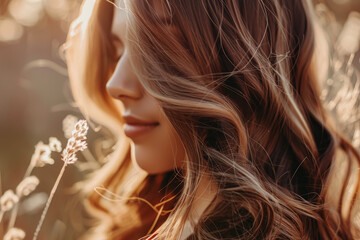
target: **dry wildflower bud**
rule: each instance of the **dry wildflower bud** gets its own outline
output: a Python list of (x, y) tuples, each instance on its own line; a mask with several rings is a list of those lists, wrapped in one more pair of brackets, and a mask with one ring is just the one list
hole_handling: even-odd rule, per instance
[(67, 115), (63, 120), (63, 129), (64, 135), (68, 140), (71, 136), (72, 138), (72, 132), (78, 120), (78, 118), (72, 115)]
[(23, 196), (27, 196), (32, 192), (33, 192), (38, 185), (39, 183), (39, 179), (35, 176), (30, 176), (21, 181), (19, 185), (18, 185), (16, 189), (16, 193), (19, 198)]
[(50, 137), (49, 140), (49, 147), (51, 151), (59, 152), (63, 151), (62, 150), (61, 142), (55, 137)]
[(87, 130), (88, 132), (88, 126), (86, 121), (85, 120), (81, 120), (76, 123), (76, 124), (73, 131), (72, 132), (72, 137), (73, 137), (78, 141), (86, 140)]
[(41, 140), (35, 147), (35, 151), (33, 155), (32, 154), (31, 162), (35, 163), (35, 166), (38, 167), (42, 167), (48, 164), (52, 165), (54, 162), (54, 161), (51, 157), (51, 150), (49, 146), (44, 144)]
[(87, 147), (86, 139), (86, 135), (88, 130), (88, 126), (86, 121), (85, 120), (81, 120), (76, 123), (76, 124), (73, 131), (72, 130), (72, 135), (68, 140), (67, 145), (62, 154), (62, 160), (67, 164), (72, 164), (76, 162), (77, 161), (76, 152), (85, 150)]
[(16, 196), (12, 190), (7, 190), (2, 196), (0, 199), (1, 211), (3, 212), (8, 211), (12, 209), (17, 202), (18, 204), (19, 199), (17, 195)]
[(25, 238), (25, 232), (23, 230), (16, 228), (11, 228), (6, 234), (3, 239), (6, 240), (21, 240)]
[(65, 170), (66, 165), (76, 163), (77, 159), (75, 155), (77, 151), (81, 151), (85, 150), (87, 146), (86, 143), (86, 135), (88, 130), (88, 126), (86, 120), (79, 120), (76, 124), (74, 130), (72, 131), (72, 135), (68, 140), (66, 147), (62, 153), (62, 160), (65, 162), (60, 172), (52, 189), (49, 197), (47, 201), (39, 222), (37, 226), (35, 231), (33, 240), (36, 240), (39, 233), (47, 212), (56, 190)]

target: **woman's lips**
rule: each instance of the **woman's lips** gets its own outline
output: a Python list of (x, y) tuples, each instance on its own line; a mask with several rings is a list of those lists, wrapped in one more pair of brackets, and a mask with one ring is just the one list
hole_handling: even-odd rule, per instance
[(124, 132), (127, 137), (131, 138), (135, 138), (149, 132), (159, 125), (158, 123), (146, 124), (139, 124), (125, 123), (124, 126)]

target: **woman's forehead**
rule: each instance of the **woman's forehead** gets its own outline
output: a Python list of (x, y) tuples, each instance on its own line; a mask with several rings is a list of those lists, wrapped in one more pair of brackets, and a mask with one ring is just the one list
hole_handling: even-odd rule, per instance
[[(168, 0), (139, 0), (142, 1), (146, 1), (152, 9), (151, 9), (154, 14), (161, 19), (167, 18), (170, 17), (169, 11), (170, 7)], [(127, 5), (132, 3), (136, 0), (115, 0), (114, 2), (116, 6), (116, 8), (121, 9), (123, 10), (127, 8)]]
[[(112, 27), (112, 33), (116, 35), (121, 36), (123, 35), (125, 30), (126, 30), (126, 23), (127, 19), (126, 14), (127, 8), (127, 4), (131, 4), (130, 3), (135, 0), (115, 0), (115, 6)], [(171, 18), (168, 4), (168, 0), (149, 0), (150, 5), (152, 9), (152, 11), (160, 20), (164, 22), (168, 22), (168, 19)], [(142, 1), (146, 1), (144, 0), (139, 0)]]
[(112, 25), (112, 30), (111, 30), (114, 35), (121, 36), (124, 34), (126, 27), (126, 22), (125, 5), (124, 0), (115, 0), (115, 4), (116, 6), (114, 10), (113, 20)]

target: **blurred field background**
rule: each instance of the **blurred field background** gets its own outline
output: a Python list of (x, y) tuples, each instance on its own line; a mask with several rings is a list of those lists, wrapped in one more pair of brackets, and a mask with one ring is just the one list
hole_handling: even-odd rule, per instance
[[(72, 99), (66, 74), (66, 67), (59, 49), (66, 39), (66, 34), (70, 23), (77, 15), (81, 1), (77, 0), (0, 0), (0, 168), (1, 192), (15, 188), (22, 179), (34, 150), (34, 146), (39, 140), (47, 143), (50, 136), (58, 137), (62, 141), (63, 147), (66, 143), (62, 130), (62, 121), (66, 115), (71, 114), (81, 117), (77, 110), (71, 104)], [(333, 83), (344, 84), (338, 78), (347, 78), (353, 82), (359, 78), (360, 60), (359, 44), (360, 38), (360, 0), (315, 0), (316, 8), (321, 21), (329, 36), (328, 40), (333, 44), (331, 53), (328, 57), (334, 59), (329, 63), (332, 68), (329, 72), (332, 77), (325, 83), (331, 86), (324, 94), (324, 99), (333, 97), (331, 91), (340, 90), (339, 86)], [(56, 195), (51, 205), (38, 239), (55, 240), (67, 240), (76, 239), (77, 232), (83, 230), (77, 226), (79, 220), (68, 212), (74, 213), (73, 207), (76, 201), (67, 190), (72, 184), (81, 179), (83, 172), (77, 167), (69, 166), (66, 171)], [(44, 199), (44, 195), (37, 195), (38, 199), (32, 199), (28, 207), (24, 208), (25, 214), (19, 216), (15, 225), (27, 233), (26, 239), (31, 239), (43, 207), (41, 203)], [(49, 193), (61, 166), (60, 155), (53, 155), (56, 162), (53, 166), (35, 169), (33, 173), (40, 178), (40, 184), (34, 193)], [(90, 152), (98, 135), (90, 130)], [(3, 221), (5, 225), (0, 225), (0, 238), (5, 232), (8, 218), (5, 214)], [(356, 138), (357, 133), (348, 128), (349, 138)], [(350, 12), (353, 20), (351, 24), (346, 25)], [(328, 107), (333, 109), (339, 102), (332, 102), (333, 106)], [(360, 124), (357, 119), (353, 124)], [(37, 209), (37, 204), (42, 209)], [(80, 209), (75, 209), (80, 213)]]

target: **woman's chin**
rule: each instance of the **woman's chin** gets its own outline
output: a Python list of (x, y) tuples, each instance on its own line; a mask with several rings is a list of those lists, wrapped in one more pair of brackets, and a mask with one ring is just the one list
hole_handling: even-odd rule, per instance
[(131, 143), (131, 158), (133, 163), (141, 169), (143, 170), (149, 174), (158, 174), (170, 171), (174, 169), (175, 168), (174, 164), (169, 164), (169, 162), (164, 163), (164, 162), (160, 161), (162, 160), (161, 156), (153, 156), (155, 152), (150, 152), (146, 148), (146, 147), (139, 145), (133, 143), (132, 145)]

